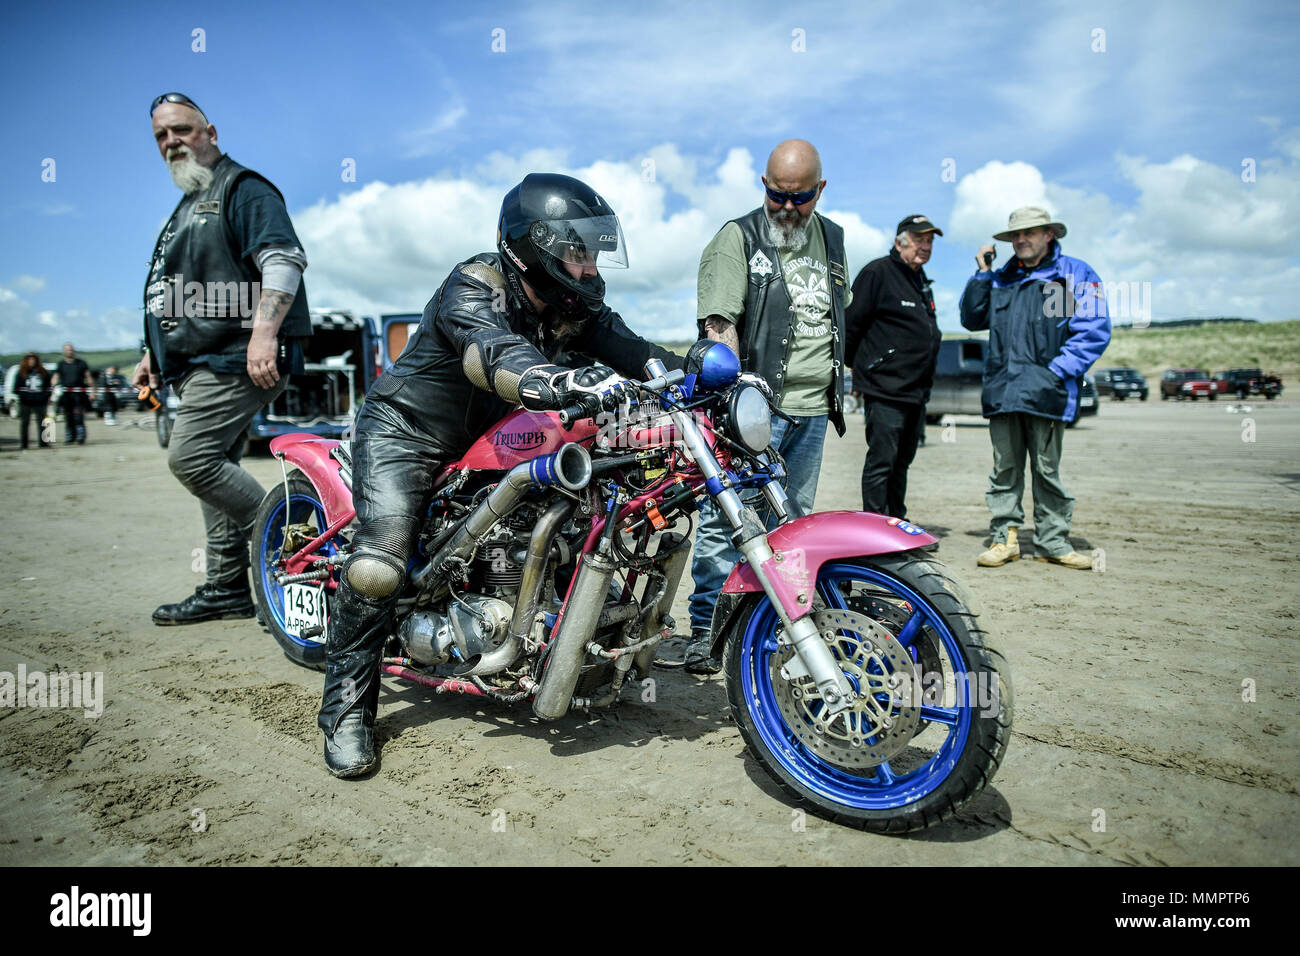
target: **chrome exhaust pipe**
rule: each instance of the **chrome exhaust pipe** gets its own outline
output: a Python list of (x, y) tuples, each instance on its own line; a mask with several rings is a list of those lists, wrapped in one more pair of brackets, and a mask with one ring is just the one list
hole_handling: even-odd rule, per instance
[(507, 636), (498, 648), (468, 661), (455, 670), (456, 676), (481, 676), (498, 673), (513, 664), (518, 658), (524, 639), (531, 630), (545, 581), (555, 537), (574, 509), (576, 503), (565, 497), (550, 505), (539, 520), (530, 538), (527, 556), (524, 563), (516, 604)]
[(552, 640), (544, 669), (533, 704), (533, 712), (542, 720), (554, 720), (563, 716), (568, 710), (586, 653), (585, 648), (596, 628), (617, 563), (613, 558), (593, 551), (584, 555), (564, 611), (557, 636)]
[[(659, 566), (663, 576), (662, 595), (653, 607), (647, 608), (641, 631), (636, 637), (643, 642), (663, 628), (674, 601), (690, 552), (690, 539), (680, 535), (666, 535), (661, 538), (660, 548), (665, 556)], [(650, 672), (651, 663), (657, 650), (657, 643), (638, 651), (633, 661), (640, 676), (645, 678)]]
[(575, 443), (567, 443), (556, 452), (524, 462), (512, 468), (487, 497), (465, 520), (449, 542), (442, 547), (428, 564), (413, 576), (412, 581), (421, 591), (454, 561), (469, 561), (479, 538), (516, 507), (521, 499), (532, 487), (558, 485), (570, 491), (576, 491), (586, 487), (592, 475), (590, 456), (584, 447)]

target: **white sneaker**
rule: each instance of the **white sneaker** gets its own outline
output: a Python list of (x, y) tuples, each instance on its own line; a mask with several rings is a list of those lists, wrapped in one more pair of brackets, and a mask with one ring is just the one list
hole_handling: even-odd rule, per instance
[(118, 424), (115, 414), (111, 413), (105, 413), (105, 425), (110, 426), (114, 426)]

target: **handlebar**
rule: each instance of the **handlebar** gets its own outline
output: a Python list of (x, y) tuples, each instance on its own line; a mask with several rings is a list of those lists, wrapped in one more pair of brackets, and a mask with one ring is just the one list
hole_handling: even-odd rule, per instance
[[(616, 406), (616, 399), (609, 398), (603, 399), (592, 394), (558, 411), (561, 425), (567, 429), (580, 419), (592, 417), (604, 407), (608, 410)], [(679, 384), (684, 381), (685, 373), (681, 369), (669, 371), (639, 384), (640, 390), (659, 391), (673, 385)]]

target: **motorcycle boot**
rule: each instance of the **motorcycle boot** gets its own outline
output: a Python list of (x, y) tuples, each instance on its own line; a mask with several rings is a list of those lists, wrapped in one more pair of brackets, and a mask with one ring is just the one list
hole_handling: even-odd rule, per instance
[(1006, 532), (1007, 536), (1005, 542), (994, 542), (989, 549), (979, 555), (977, 559), (977, 565), (985, 567), (997, 567), (1020, 559), (1020, 552), (1018, 540), (1018, 529), (1014, 527), (1008, 527)]
[(330, 617), (326, 643), (327, 651), (325, 685), (317, 724), (325, 734), (324, 755), (327, 768), (334, 776), (345, 778), (361, 776), (372, 769), (376, 761), (374, 730), (380, 683), (378, 670), (385, 640), (390, 630), (390, 602), (367, 599), (353, 589), (343, 574)]
[(683, 662), (686, 672), (698, 676), (705, 676), (717, 674), (722, 670), (722, 661), (712, 653), (712, 636), (707, 632), (693, 632), (690, 641), (685, 650)]
[(255, 612), (250, 589), (246, 577), (224, 584), (203, 584), (196, 589), (194, 594), (178, 603), (159, 606), (151, 615), (155, 625), (166, 626), (190, 624), (213, 620), (251, 618)]

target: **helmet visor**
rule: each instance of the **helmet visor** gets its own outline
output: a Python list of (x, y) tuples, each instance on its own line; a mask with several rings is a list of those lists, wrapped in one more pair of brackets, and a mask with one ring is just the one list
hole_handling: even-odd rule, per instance
[(561, 263), (578, 267), (579, 271), (593, 265), (597, 268), (626, 268), (628, 264), (625, 241), (617, 215), (610, 215), (577, 219), (543, 220), (534, 222), (530, 228), (529, 237), (537, 251)]

